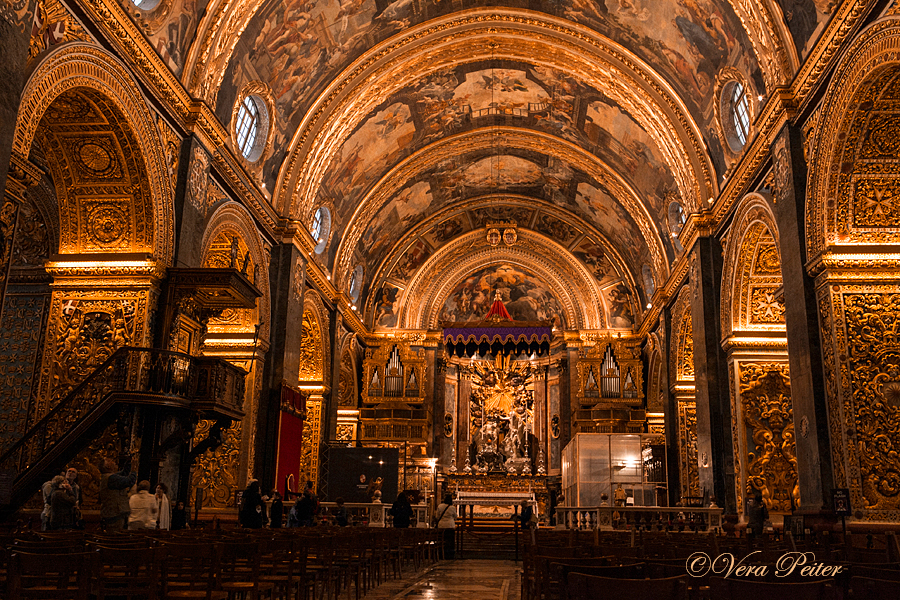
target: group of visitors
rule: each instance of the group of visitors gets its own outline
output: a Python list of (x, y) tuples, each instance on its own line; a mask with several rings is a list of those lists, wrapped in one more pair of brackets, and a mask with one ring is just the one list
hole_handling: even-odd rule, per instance
[[(282, 496), (277, 490), (273, 490), (270, 496), (263, 496), (258, 480), (252, 479), (242, 494), (238, 516), (239, 522), (243, 527), (258, 529), (268, 525), (272, 528), (284, 528), (284, 506)], [(307, 482), (304, 491), (298, 495), (294, 504), (288, 513), (287, 527), (309, 527), (314, 525), (320, 508), (319, 501), (313, 489), (311, 482)], [(267, 511), (267, 501), (271, 498), (271, 506)], [(343, 500), (339, 499), (339, 507), (343, 507)], [(345, 526), (347, 515), (344, 509)]]
[[(167, 487), (162, 481), (156, 485), (155, 494), (150, 494), (151, 484), (148, 480), (137, 481), (136, 473), (132, 473), (127, 463), (119, 470), (115, 462), (108, 458), (101, 458), (98, 465), (100, 474), (99, 497), (101, 527), (106, 530), (139, 529), (181, 529), (187, 527), (187, 512), (183, 502), (177, 502), (176, 509), (172, 510)], [(42, 485), (41, 489), (44, 505), (41, 515), (41, 530), (61, 530), (84, 529), (84, 522), (81, 511), (82, 501), (82, 490), (77, 482), (78, 474), (77, 468), (71, 467)]]

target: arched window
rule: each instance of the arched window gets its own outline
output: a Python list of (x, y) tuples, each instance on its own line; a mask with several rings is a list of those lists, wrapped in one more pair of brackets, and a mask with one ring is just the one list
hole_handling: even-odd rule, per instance
[(736, 154), (741, 152), (750, 137), (751, 121), (751, 106), (746, 85), (736, 78), (732, 78), (724, 83), (719, 92), (718, 120), (725, 139), (730, 150)]

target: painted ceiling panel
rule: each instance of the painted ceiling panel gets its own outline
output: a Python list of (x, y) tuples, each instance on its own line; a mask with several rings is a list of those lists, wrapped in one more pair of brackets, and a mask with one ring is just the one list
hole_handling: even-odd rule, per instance
[[(718, 172), (725, 169), (713, 121), (714, 83), (720, 69), (730, 65), (742, 71), (759, 93), (764, 93), (761, 75), (751, 45), (728, 1), (721, 0), (610, 0), (595, 1), (577, 0), (492, 2), (444, 0), (310, 0), (269, 0), (259, 9), (243, 33), (229, 62), (217, 99), (217, 114), (228, 124), (236, 92), (248, 81), (262, 80), (273, 90), (278, 113), (276, 139), (277, 147), (265, 167), (267, 182), (273, 185), (286, 151), (285, 145), (321, 91), (355, 59), (380, 42), (412, 26), (461, 9), (484, 6), (502, 6), (534, 10), (565, 19), (590, 28), (635, 53), (665, 79), (680, 96), (708, 140)], [(566, 87), (555, 88), (556, 98), (546, 88), (542, 91), (518, 78), (525, 88), (517, 90), (537, 101), (549, 95), (551, 102), (565, 102)], [(444, 113), (427, 123), (434, 136), (446, 125), (441, 119), (460, 117), (459, 110)], [(460, 94), (477, 91), (478, 78), (466, 75)], [(466, 104), (479, 106), (486, 98), (470, 93)], [(518, 74), (511, 72), (499, 77), (497, 83), (516, 80)], [(458, 107), (460, 98), (455, 93), (445, 102)]]

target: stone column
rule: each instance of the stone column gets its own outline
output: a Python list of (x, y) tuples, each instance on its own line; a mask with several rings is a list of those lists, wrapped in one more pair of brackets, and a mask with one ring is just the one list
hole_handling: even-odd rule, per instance
[(305, 289), (306, 261), (294, 243), (283, 243), (273, 247), (269, 271), (271, 304), (270, 347), (265, 360), (257, 421), (255, 476), (262, 484), (264, 489), (269, 489), (274, 482), (278, 448), (277, 449), (281, 406), (281, 385), (285, 384), (296, 387), (298, 383), (298, 371), (302, 323), (303, 297)]
[(788, 353), (801, 507), (805, 511), (817, 512), (830, 506), (833, 477), (825, 388), (825, 377), (814, 281), (807, 273), (805, 206), (807, 169), (803, 152), (802, 135), (799, 129), (786, 124), (773, 143), (772, 152), (775, 168), (775, 199), (773, 208), (778, 229), (778, 242), (785, 293), (784, 298)]
[(730, 514), (736, 512), (736, 500), (734, 482), (734, 451), (731, 433), (731, 410), (728, 383), (727, 358), (721, 346), (720, 303), (722, 264), (722, 250), (718, 239), (708, 236), (698, 238), (693, 250), (691, 277), (691, 312), (692, 316), (696, 397), (697, 438), (700, 485), (715, 497), (717, 504)]
[(659, 327), (662, 344), (660, 353), (663, 363), (660, 370), (660, 389), (665, 390), (664, 413), (666, 452), (667, 492), (669, 504), (675, 506), (682, 494), (680, 489), (678, 423), (678, 413), (677, 400), (671, 390), (670, 383), (676, 381), (676, 374), (674, 370), (675, 362), (670, 358), (675, 351), (672, 345), (671, 322), (671, 309), (667, 306), (662, 309), (659, 320)]

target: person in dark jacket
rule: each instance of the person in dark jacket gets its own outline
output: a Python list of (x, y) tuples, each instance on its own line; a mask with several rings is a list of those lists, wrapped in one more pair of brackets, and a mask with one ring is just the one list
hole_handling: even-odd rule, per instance
[(71, 486), (64, 476), (55, 476), (52, 481), (50, 530), (68, 530), (73, 529), (75, 522), (74, 515), (74, 511), (76, 504), (76, 498)]
[(343, 497), (337, 497), (336, 502), (337, 506), (335, 510), (335, 523), (340, 527), (345, 527), (349, 525), (349, 514), (347, 509), (345, 506), (345, 501)]
[(393, 517), (393, 526), (396, 528), (408, 528), (414, 513), (407, 496), (406, 492), (401, 492), (392, 506), (389, 512)]
[(312, 527), (315, 523), (315, 518), (317, 510), (317, 502), (310, 490), (306, 489), (300, 497), (296, 501), (289, 518), (290, 526), (295, 527)]
[(104, 530), (121, 530), (126, 528), (130, 513), (129, 490), (136, 482), (136, 474), (130, 472), (130, 466), (126, 463), (117, 474), (115, 461), (104, 457), (100, 462), (101, 479), (100, 483), (99, 496), (101, 507), (101, 524)]
[(239, 513), (239, 522), (243, 527), (259, 529), (264, 527), (267, 521), (266, 506), (260, 494), (260, 486), (258, 480), (252, 480), (243, 494), (241, 509)]
[(277, 490), (272, 490), (272, 496), (273, 500), (270, 509), (270, 528), (282, 528), (284, 517), (284, 507), (281, 495)]
[(188, 513), (185, 507), (185, 503), (182, 501), (178, 501), (172, 512), (171, 519), (171, 530), (180, 530), (188, 527)]
[(526, 500), (522, 500), (521, 505), (521, 512), (519, 516), (519, 521), (521, 526), (523, 530), (528, 529), (533, 525), (531, 523), (534, 512), (533, 508), (530, 503)]

